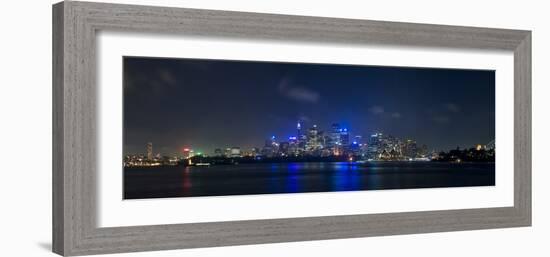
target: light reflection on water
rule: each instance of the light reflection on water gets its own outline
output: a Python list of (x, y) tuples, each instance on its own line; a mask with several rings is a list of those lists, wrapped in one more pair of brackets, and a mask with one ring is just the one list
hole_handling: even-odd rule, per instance
[(193, 186), (192, 183), (190, 175), (191, 171), (191, 167), (185, 167), (184, 169), (182, 183), (183, 181), (183, 185), (182, 189), (184, 193), (188, 193), (192, 187)]
[(361, 181), (359, 174), (357, 174), (358, 166), (354, 163), (334, 163), (333, 166), (334, 170), (331, 181), (332, 181), (331, 186), (331, 191), (343, 191), (356, 190), (360, 189)]
[(494, 185), (494, 164), (463, 164), (459, 165), (444, 163), (376, 163), (362, 164), (349, 162), (331, 163), (305, 163), (245, 164), (233, 165), (178, 167), (165, 167), (124, 169), (125, 199), (161, 197), (228, 195), (310, 192), (345, 191), (384, 189), (438, 187)]

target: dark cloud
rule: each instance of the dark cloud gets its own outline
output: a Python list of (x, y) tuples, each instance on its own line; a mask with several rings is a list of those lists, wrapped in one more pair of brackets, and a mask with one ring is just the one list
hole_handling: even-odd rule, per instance
[(369, 112), (376, 115), (383, 114), (385, 111), (383, 107), (381, 106), (373, 106), (369, 108)]
[(441, 115), (438, 115), (433, 117), (433, 121), (437, 122), (435, 123), (446, 124), (450, 122), (450, 117)]
[(278, 88), (280, 93), (288, 98), (299, 102), (310, 103), (316, 103), (320, 100), (320, 95), (319, 93), (301, 86), (292, 85), (291, 81), (287, 78), (285, 78), (280, 81)]
[(401, 114), (399, 112), (395, 112), (391, 114), (391, 117), (394, 118), (398, 119), (401, 118)]
[(165, 85), (172, 86), (176, 86), (176, 85), (178, 81), (177, 79), (170, 70), (159, 70), (158, 73), (158, 75), (160, 79)]
[(445, 108), (449, 111), (453, 113), (458, 113), (462, 110), (461, 109), (457, 104), (451, 103), (447, 103), (446, 105), (445, 103)]

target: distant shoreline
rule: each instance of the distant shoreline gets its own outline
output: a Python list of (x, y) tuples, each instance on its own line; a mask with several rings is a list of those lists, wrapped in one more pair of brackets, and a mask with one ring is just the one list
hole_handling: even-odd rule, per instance
[(341, 164), (361, 166), (369, 166), (369, 164), (429, 164), (455, 164), (459, 165), (464, 164), (493, 164), (496, 162), (490, 161), (463, 161), (459, 162), (453, 161), (438, 161), (434, 160), (428, 161), (418, 161), (396, 160), (383, 160), (361, 161), (315, 161), (309, 160), (307, 161), (291, 161), (269, 162), (245, 162), (223, 163), (199, 163), (203, 165), (195, 165), (197, 164), (189, 165), (184, 164), (168, 165), (163, 165), (137, 166), (125, 166), (124, 168), (132, 169), (135, 168), (154, 168), (177, 167), (201, 167), (216, 166), (239, 165), (266, 164), (290, 164), (313, 163), (325, 163), (332, 164), (336, 163)]

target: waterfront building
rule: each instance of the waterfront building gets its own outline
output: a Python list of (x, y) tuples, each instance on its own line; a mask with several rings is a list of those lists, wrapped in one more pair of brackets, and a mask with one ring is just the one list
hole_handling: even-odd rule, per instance
[(480, 144), (477, 144), (476, 146), (476, 150), (479, 151), (485, 148)]
[(278, 155), (280, 150), (279, 148), (279, 144), (276, 140), (275, 136), (272, 136), (269, 142), (270, 145), (273, 151), (274, 156), (275, 155)]
[(358, 142), (355, 141), (351, 143), (349, 147), (349, 153), (355, 155), (359, 155), (361, 154), (361, 150), (360, 145)]
[(279, 154), (282, 156), (288, 156), (289, 152), (290, 146), (289, 142), (280, 142), (279, 145)]
[(417, 156), (417, 157), (421, 157), (424, 158), (428, 156), (429, 154), (428, 146), (425, 144), (424, 144), (418, 149)]
[(267, 145), (263, 147), (261, 151), (261, 155), (270, 158), (268, 157), (272, 157), (274, 156), (274, 152), (271, 146), (269, 146)]
[(340, 133), (341, 131), (340, 125), (337, 123), (333, 123), (331, 126), (331, 131), (330, 135), (331, 141), (331, 145), (329, 146), (333, 147), (336, 145), (341, 145)]
[(253, 147), (251, 150), (251, 154), (253, 157), (257, 157), (256, 156), (260, 155), (261, 150), (259, 148)]
[(375, 159), (377, 158), (379, 154), (380, 142), (381, 133), (374, 133), (376, 134), (372, 134), (369, 139), (367, 149), (367, 157), (370, 159)]
[(362, 136), (360, 135), (355, 135), (354, 138), (354, 142), (360, 145), (362, 144)]
[(338, 123), (334, 123), (331, 125), (331, 129), (329, 135), (326, 136), (327, 138), (326, 146), (330, 151), (332, 155), (340, 155), (342, 151), (342, 146), (340, 136), (341, 128), (339, 124)]
[(364, 154), (362, 140), (362, 136), (360, 135), (356, 135), (353, 137), (353, 141), (350, 146), (351, 153), (354, 155), (362, 155)]
[(241, 151), (240, 147), (235, 147), (235, 146), (230, 148), (230, 156), (234, 158), (238, 157), (242, 157), (241, 152)]
[(346, 151), (349, 150), (350, 142), (350, 136), (347, 128), (342, 128), (340, 132), (340, 143), (343, 147), (345, 152)]
[(227, 147), (224, 152), (224, 155), (226, 158), (230, 158), (231, 156), (231, 148), (229, 147)]
[(148, 142), (146, 146), (147, 155), (147, 159), (150, 161), (154, 160), (153, 159), (153, 147), (152, 142)]
[(190, 153), (191, 151), (192, 150), (188, 148), (184, 148), (183, 150), (182, 157), (184, 158), (188, 158), (192, 157)]
[[(383, 137), (383, 145), (384, 149), (390, 153), (392, 160), (398, 160), (403, 159), (402, 150), (402, 142), (397, 138), (393, 136), (389, 135)], [(415, 141), (415, 145), (416, 147), (416, 143)]]
[(298, 138), (295, 136), (290, 136), (288, 142), (289, 143), (288, 150), (288, 154), (291, 155), (298, 155), (300, 154), (298, 142)]
[(265, 140), (265, 143), (263, 148), (262, 149), (261, 154), (264, 156), (269, 157), (273, 157), (277, 155), (278, 149), (278, 145), (275, 141), (275, 137), (273, 136), (269, 139)]
[(322, 148), (321, 140), (322, 136), (322, 132), (317, 128), (317, 125), (313, 125), (308, 131), (307, 137), (306, 148), (306, 152), (311, 155), (317, 155), (319, 150), (323, 149)]
[(304, 131), (303, 127), (303, 123), (302, 121), (298, 121), (297, 126), (297, 153), (301, 154), (305, 151), (307, 140), (307, 135)]
[(488, 150), (494, 150), (495, 148), (495, 140), (491, 140), (490, 142), (485, 145), (485, 148)]
[(418, 154), (418, 151), (416, 141), (410, 140), (412, 139), (406, 139), (404, 143), (402, 148), (402, 152), (404, 157), (410, 159), (416, 158)]

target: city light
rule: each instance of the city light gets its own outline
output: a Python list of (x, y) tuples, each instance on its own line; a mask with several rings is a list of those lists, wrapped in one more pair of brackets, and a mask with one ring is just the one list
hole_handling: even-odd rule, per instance
[(250, 158), (250, 161), (269, 162), (279, 162), (287, 160), (300, 161), (325, 161), (329, 162), (342, 161), (356, 162), (375, 161), (446, 161), (458, 163), (470, 161), (494, 161), (494, 140), (484, 145), (478, 144), (471, 148), (462, 150), (458, 149), (444, 152), (429, 151), (428, 146), (424, 144), (418, 144), (414, 139), (407, 139), (403, 140), (393, 136), (377, 132), (373, 134), (363, 143), (361, 135), (355, 134), (347, 128), (341, 128), (338, 123), (333, 123), (327, 132), (316, 125), (312, 125), (309, 129), (302, 130), (303, 124), (298, 122), (298, 136), (289, 136), (287, 141), (277, 141), (274, 135), (269, 138), (261, 148), (254, 147), (243, 150), (237, 146), (215, 148), (212, 156), (202, 151), (197, 151), (189, 147), (184, 147), (182, 153), (170, 156), (164, 156), (153, 153), (153, 144), (150, 142), (146, 144), (146, 154), (129, 155), (124, 158), (124, 167), (145, 167), (167, 165), (175, 166), (180, 164), (189, 165), (208, 166), (213, 163), (230, 164), (238, 164), (244, 160), (235, 161), (235, 159), (243, 159)]

